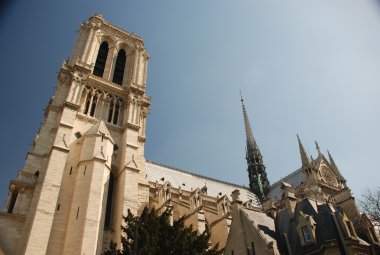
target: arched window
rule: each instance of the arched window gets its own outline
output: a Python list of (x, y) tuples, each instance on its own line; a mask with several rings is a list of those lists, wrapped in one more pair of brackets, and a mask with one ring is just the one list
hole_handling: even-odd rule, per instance
[(110, 226), (111, 228), (111, 218), (112, 204), (113, 200), (114, 184), (115, 178), (113, 173), (111, 171), (110, 173), (109, 184), (108, 189), (107, 200), (106, 209), (105, 220), (105, 224), (104, 226), (109, 228)]
[(118, 54), (117, 57), (114, 72), (113, 78), (112, 82), (122, 85), (123, 78), (125, 65), (126, 61), (126, 52), (122, 49), (121, 49)]
[(103, 75), (106, 63), (109, 47), (108, 43), (104, 41), (100, 46), (94, 68), (93, 73), (95, 75), (101, 77), (103, 77)]

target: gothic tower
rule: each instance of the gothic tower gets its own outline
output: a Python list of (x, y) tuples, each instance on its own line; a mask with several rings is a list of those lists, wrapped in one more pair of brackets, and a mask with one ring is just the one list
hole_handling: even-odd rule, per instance
[(246, 134), (246, 158), (248, 166), (249, 183), (249, 187), (252, 192), (262, 201), (265, 197), (269, 190), (270, 185), (266, 174), (265, 167), (261, 153), (253, 135), (253, 134), (247, 114), (245, 107), (243, 98), (241, 96), (241, 101), (242, 105), (244, 122)]
[(109, 241), (113, 240), (120, 246), (122, 215), (126, 215), (128, 209), (135, 213), (147, 204), (149, 193), (149, 187), (144, 174), (145, 163), (144, 152), (146, 118), (150, 104), (150, 98), (146, 96), (146, 80), (148, 56), (142, 39), (105, 21), (101, 15), (95, 14), (80, 26), (77, 39), (71, 55), (63, 64), (59, 72), (55, 92), (46, 109), (42, 125), (27, 155), (25, 165), (19, 172), (17, 178), (10, 183), (8, 199), (0, 216), (0, 243), (7, 254), (100, 254), (104, 247), (108, 247)]

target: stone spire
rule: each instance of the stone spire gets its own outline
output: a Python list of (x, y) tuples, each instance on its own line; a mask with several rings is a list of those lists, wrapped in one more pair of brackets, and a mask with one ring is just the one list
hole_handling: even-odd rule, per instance
[(251, 191), (262, 201), (265, 197), (269, 189), (269, 183), (265, 169), (265, 165), (264, 165), (261, 153), (253, 135), (253, 134), (247, 114), (242, 96), (241, 97), (241, 101), (242, 105), (244, 122), (246, 134), (246, 158), (248, 166), (249, 182), (249, 186)]
[(302, 163), (302, 167), (308, 167), (310, 165), (310, 161), (301, 142), (299, 135), (297, 133), (297, 136), (299, 147), (301, 158)]

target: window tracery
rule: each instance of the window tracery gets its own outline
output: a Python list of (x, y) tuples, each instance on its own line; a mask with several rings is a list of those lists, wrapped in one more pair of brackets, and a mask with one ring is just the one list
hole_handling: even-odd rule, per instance
[(83, 114), (88, 116), (97, 118), (119, 126), (123, 124), (122, 116), (123, 106), (123, 100), (117, 96), (111, 95), (101, 90), (89, 87), (85, 87), (83, 99), (82, 110)]

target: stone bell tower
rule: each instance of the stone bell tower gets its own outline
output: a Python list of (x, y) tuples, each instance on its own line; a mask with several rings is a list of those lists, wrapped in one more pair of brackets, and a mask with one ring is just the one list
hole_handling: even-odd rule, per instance
[(20, 170), (16, 179), (11, 181), (5, 206), (0, 214), (0, 247), (7, 254), (100, 254), (111, 240), (120, 244), (122, 216), (127, 214), (128, 209), (136, 213), (148, 202), (149, 188), (144, 172), (145, 161), (144, 152), (146, 118), (150, 104), (150, 98), (146, 96), (146, 80), (148, 56), (141, 38), (106, 22), (101, 15), (95, 14), (80, 26), (78, 36), (70, 58), (64, 62), (59, 72), (55, 94), (46, 108), (43, 123), (26, 158), (25, 166)]

